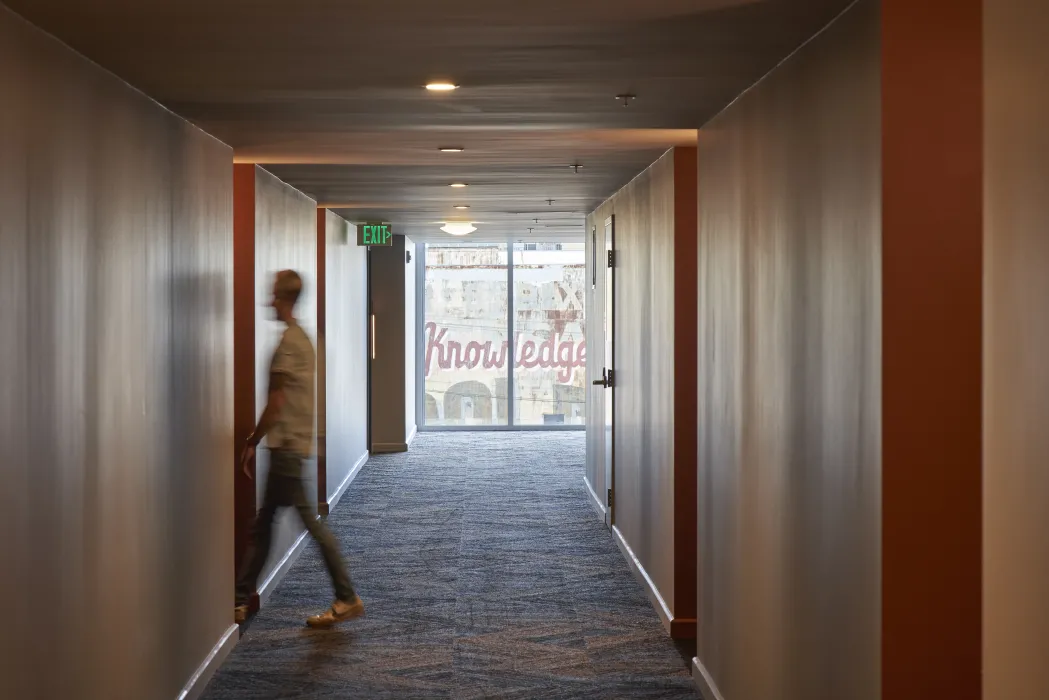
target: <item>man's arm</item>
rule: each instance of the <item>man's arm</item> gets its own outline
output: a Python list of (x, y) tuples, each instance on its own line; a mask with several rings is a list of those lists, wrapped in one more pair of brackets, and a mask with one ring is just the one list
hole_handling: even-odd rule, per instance
[(257, 446), (273, 426), (279, 416), (285, 402), (284, 383), (286, 375), (282, 372), (271, 372), (269, 380), (267, 403), (255, 429), (249, 437), (241, 455), (241, 464), (243, 472), (249, 479), (254, 478), (249, 466)]
[(267, 403), (254, 431), (248, 439), (248, 445), (257, 446), (273, 426), (280, 414), (285, 402), (284, 383), (286, 375), (282, 372), (271, 372), (269, 379), (269, 385)]

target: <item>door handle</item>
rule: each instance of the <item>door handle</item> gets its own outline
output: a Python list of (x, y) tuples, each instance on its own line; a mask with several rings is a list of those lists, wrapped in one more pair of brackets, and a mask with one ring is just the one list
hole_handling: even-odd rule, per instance
[(612, 379), (612, 370), (603, 369), (602, 375), (602, 379), (597, 380), (593, 380), (592, 384), (595, 386), (602, 386), (608, 389), (611, 385)]

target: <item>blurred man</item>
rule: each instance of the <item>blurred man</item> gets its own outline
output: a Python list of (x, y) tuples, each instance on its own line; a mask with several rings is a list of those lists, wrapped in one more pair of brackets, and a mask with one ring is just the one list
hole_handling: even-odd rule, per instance
[(311, 342), (296, 320), (294, 313), (296, 303), (302, 291), (302, 278), (290, 269), (276, 274), (271, 305), (278, 319), (287, 326), (270, 364), (267, 406), (242, 451), (241, 462), (244, 473), (251, 477), (250, 464), (259, 443), (265, 436), (270, 453), (270, 465), (263, 503), (255, 521), (253, 541), (249, 547), (236, 585), (235, 618), (238, 623), (245, 621), (249, 600), (269, 553), (273, 520), (278, 507), (295, 507), (308, 532), (319, 544), (335, 590), (335, 600), (329, 610), (307, 618), (307, 624), (314, 627), (326, 627), (363, 615), (363, 603), (354, 591), (337, 542), (328, 528), (316, 515), (315, 504), (307, 498), (302, 463), (312, 455), (314, 420), (315, 353)]

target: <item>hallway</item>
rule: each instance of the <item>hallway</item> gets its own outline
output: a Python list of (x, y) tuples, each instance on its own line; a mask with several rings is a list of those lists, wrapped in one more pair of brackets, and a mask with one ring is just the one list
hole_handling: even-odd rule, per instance
[(257, 617), (203, 696), (208, 700), (280, 698), (695, 698), (689, 667), (692, 650), (677, 651), (609, 535), (586, 500), (583, 484), (584, 437), (582, 433), (423, 433), (408, 453), (373, 457), (328, 520), (350, 559), (352, 577), (367, 607), (366, 617), (327, 632), (306, 629), (303, 618), (330, 603), (331, 589), (317, 548), (310, 546)]

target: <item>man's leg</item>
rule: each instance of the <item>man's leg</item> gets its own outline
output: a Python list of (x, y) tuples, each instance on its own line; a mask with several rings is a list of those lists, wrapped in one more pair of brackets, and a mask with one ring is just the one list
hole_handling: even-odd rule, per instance
[(328, 611), (308, 618), (307, 623), (315, 627), (324, 627), (360, 616), (364, 611), (363, 604), (355, 592), (346, 566), (341, 554), (337, 540), (323, 521), (317, 518), (316, 509), (306, 496), (304, 485), (300, 479), (294, 500), (294, 504), (308, 532), (319, 545), (335, 590), (336, 601)]
[(235, 602), (238, 618), (242, 618), (251, 596), (256, 588), (258, 578), (269, 554), (271, 542), (273, 520), (279, 503), (273, 479), (268, 478), (262, 507), (258, 511), (253, 527), (252, 538), (244, 557), (237, 580)]
[(341, 554), (338, 542), (323, 520), (318, 519), (314, 505), (307, 499), (304, 486), (300, 480), (294, 504), (308, 532), (320, 546), (324, 560), (333, 584), (336, 598), (343, 601), (353, 601), (356, 597), (348, 571)]

